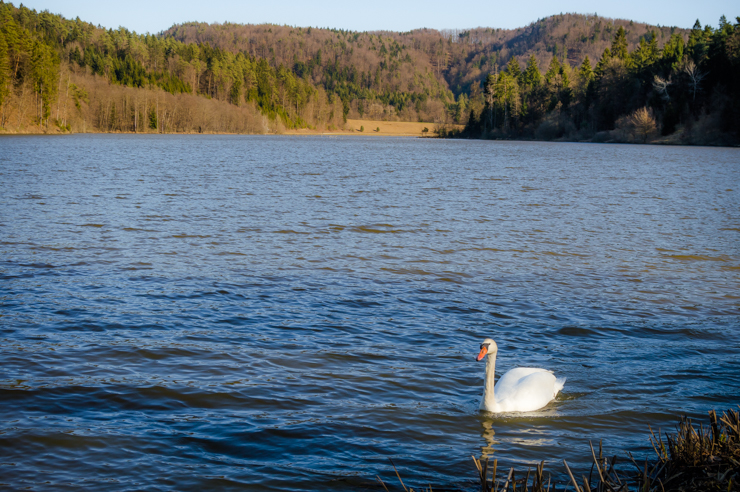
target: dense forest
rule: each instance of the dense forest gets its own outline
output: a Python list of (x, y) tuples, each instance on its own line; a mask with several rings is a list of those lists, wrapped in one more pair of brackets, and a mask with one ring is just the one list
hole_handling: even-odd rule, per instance
[(0, 127), (13, 131), (53, 130), (64, 131), (204, 132), (257, 133), (273, 132), (288, 128), (313, 127), (330, 128), (344, 125), (343, 107), (339, 98), (283, 67), (272, 67), (266, 59), (228, 51), (205, 44), (185, 43), (160, 35), (140, 35), (124, 29), (106, 30), (78, 19), (68, 20), (60, 16), (0, 2)]
[(740, 74), (740, 20), (733, 25), (722, 18), (717, 29), (697, 24), (690, 30), (573, 14), (555, 15), (518, 29), (416, 30), (407, 33), (350, 31), (291, 26), (189, 23), (175, 26), (162, 33), (141, 35), (122, 28), (114, 30), (0, 1), (0, 127), (6, 131), (104, 131), (264, 133), (294, 128), (342, 128), (347, 118), (434, 122), (439, 135), (455, 135), (452, 124), (465, 125), (463, 137), (585, 140), (731, 144), (740, 141), (738, 85), (732, 79)]
[(658, 141), (679, 143), (732, 145), (740, 142), (740, 35), (740, 17), (733, 26), (721, 17), (718, 30), (696, 23), (686, 39), (679, 33), (674, 33), (662, 46), (655, 31), (641, 38), (637, 46), (630, 51), (625, 27), (619, 26), (611, 43), (594, 63), (586, 55), (580, 65), (574, 66), (554, 53), (543, 74), (537, 59), (532, 55), (523, 67), (516, 58), (511, 58), (502, 71), (489, 73), (484, 81), (482, 96), (471, 111), (462, 136), (489, 138), (521, 138), (638, 142)]

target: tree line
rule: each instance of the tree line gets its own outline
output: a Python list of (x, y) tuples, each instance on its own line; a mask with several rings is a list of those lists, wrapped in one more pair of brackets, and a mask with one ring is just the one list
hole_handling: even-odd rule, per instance
[(208, 43), (225, 50), (248, 53), (268, 59), (271, 65), (291, 67), (294, 72), (340, 97), (346, 114), (353, 118), (377, 118), (416, 121), (466, 123), (469, 114), (468, 101), (481, 91), (487, 74), (503, 70), (512, 56), (525, 63), (532, 54), (540, 65), (547, 64), (553, 56), (572, 64), (580, 64), (586, 56), (597, 60), (620, 26), (624, 28), (628, 47), (633, 48), (654, 32), (661, 47), (673, 34), (688, 39), (689, 30), (672, 27), (651, 26), (630, 21), (607, 19), (593, 15), (561, 14), (538, 20), (523, 28), (515, 29), (480, 28), (468, 30), (447, 30), (419, 29), (407, 32), (355, 32), (338, 29), (301, 28), (292, 26), (188, 23), (174, 26), (162, 34), (184, 42)]
[(718, 28), (696, 24), (691, 30), (574, 14), (555, 15), (514, 30), (484, 28), (441, 31), (421, 29), (403, 33), (367, 32), (285, 26), (191, 23), (176, 25), (159, 35), (140, 34), (121, 28), (114, 30), (0, 1), (0, 127), (17, 131), (28, 127), (81, 131), (280, 131), (284, 129), (342, 127), (347, 118), (436, 122), (441, 135), (447, 135), (450, 123), (466, 125), (460, 136), (491, 138), (645, 140), (677, 134), (684, 143), (702, 143), (702, 135), (715, 135), (718, 144), (737, 141), (738, 88), (738, 25), (722, 19)]
[(523, 68), (513, 56), (502, 71), (488, 74), (481, 92), (472, 106), (467, 123), (460, 136), (490, 138), (522, 138), (584, 140), (643, 141), (664, 137), (670, 142), (680, 143), (734, 144), (740, 141), (740, 52), (740, 17), (731, 25), (723, 15), (717, 29), (696, 23), (685, 41), (681, 34), (674, 33), (661, 48), (656, 33), (643, 37), (633, 50), (629, 52), (625, 28), (621, 26), (594, 65), (587, 55), (579, 66), (572, 67), (566, 60), (553, 55), (543, 75), (533, 54)]

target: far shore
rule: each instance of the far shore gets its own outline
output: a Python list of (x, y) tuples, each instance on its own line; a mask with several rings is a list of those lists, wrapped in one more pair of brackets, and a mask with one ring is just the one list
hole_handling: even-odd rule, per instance
[[(279, 132), (257, 133), (195, 132), (172, 132), (160, 133), (153, 131), (134, 132), (112, 131), (69, 132), (61, 130), (55, 127), (47, 129), (36, 127), (26, 127), (19, 131), (9, 131), (0, 129), (0, 136), (62, 135), (85, 134), (120, 134), (143, 135), (269, 135), (278, 136), (282, 135), (293, 136), (352, 136), (438, 138), (435, 130), (439, 125), (435, 123), (348, 119), (344, 128), (324, 129), (312, 129), (308, 128), (285, 130)], [(643, 143), (633, 142), (628, 144), (643, 145), (676, 146), (703, 146), (681, 142), (681, 131), (669, 136), (656, 138)], [(627, 142), (609, 140), (603, 141), (586, 140), (578, 141), (563, 139), (547, 140), (525, 139), (501, 139), (507, 141), (533, 142), (574, 143), (591, 143), (626, 144)], [(447, 124), (444, 129), (462, 131), (465, 126)], [(732, 145), (708, 145), (712, 147), (738, 148)]]
[[(435, 137), (435, 123), (414, 122), (348, 119), (345, 128), (340, 128), (328, 130), (324, 129), (294, 129), (257, 135), (298, 135), (315, 136), (319, 135), (334, 136), (383, 136), (406, 137)], [(25, 128), (21, 131), (17, 132), (0, 131), (0, 135), (68, 135), (73, 133), (61, 131), (55, 127), (47, 129), (38, 128)], [(201, 134), (218, 135), (246, 135), (242, 133), (205, 132), (167, 132), (166, 135), (197, 135)], [(92, 134), (132, 134), (145, 135), (150, 134), (155, 135), (159, 133), (153, 131), (135, 132), (116, 132), (81, 132)], [(452, 125), (457, 129), (461, 130), (463, 125)]]

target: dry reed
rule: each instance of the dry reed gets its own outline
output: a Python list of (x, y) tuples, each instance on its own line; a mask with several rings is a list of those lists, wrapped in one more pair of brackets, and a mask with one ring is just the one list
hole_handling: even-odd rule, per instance
[[(652, 462), (645, 460), (644, 464), (638, 464), (630, 452), (626, 454), (635, 468), (631, 473), (618, 473), (616, 466), (619, 459), (616, 455), (610, 459), (605, 457), (601, 441), (597, 454), (592, 443), (589, 443), (592, 463), (588, 476), (582, 474), (580, 482), (564, 459), (563, 462), (569, 481), (560, 483), (567, 491), (571, 486), (577, 492), (740, 492), (740, 412), (728, 409), (720, 418), (713, 409), (709, 414), (710, 425), (706, 430), (702, 424), (696, 428), (690, 419), (682, 418), (673, 435), (650, 432), (649, 439), (657, 458)], [(549, 473), (545, 476), (544, 461), (540, 462), (533, 471), (530, 467), (525, 473), (516, 471), (513, 467), (499, 477), (498, 460), (479, 460), (473, 457), (481, 492), (555, 492), (558, 484), (552, 481)], [(414, 492), (413, 488), (407, 488), (393, 462), (390, 461), (404, 492)], [(378, 475), (377, 480), (387, 492), (388, 488)], [(423, 492), (434, 492), (429, 484)]]

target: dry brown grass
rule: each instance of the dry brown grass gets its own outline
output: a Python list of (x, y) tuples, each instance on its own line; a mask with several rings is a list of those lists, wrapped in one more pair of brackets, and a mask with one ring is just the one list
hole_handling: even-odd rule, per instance
[[(374, 136), (399, 136), (432, 137), (436, 136), (435, 131), (437, 125), (433, 123), (394, 121), (370, 120), (348, 119), (344, 129), (328, 130), (306, 130), (306, 129), (286, 131), (285, 134), (304, 135), (317, 135), (315, 134)], [(462, 125), (448, 125), (451, 127), (462, 129)]]
[[(360, 120), (347, 119), (347, 126), (356, 134), (372, 135), (379, 136), (385, 135), (402, 136), (432, 136), (434, 127), (434, 123), (407, 122), (398, 121)], [(361, 127), (364, 127), (364, 131), (360, 132)], [(422, 131), (426, 128), (427, 132)]]

